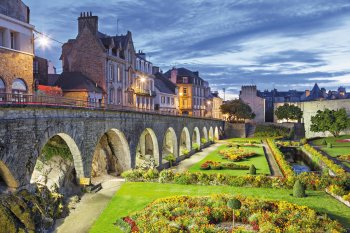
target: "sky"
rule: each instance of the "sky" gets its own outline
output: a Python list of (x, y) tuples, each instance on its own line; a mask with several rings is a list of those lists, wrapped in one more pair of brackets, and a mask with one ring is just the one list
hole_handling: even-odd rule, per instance
[[(136, 50), (143, 50), (154, 65), (161, 67), (164, 72), (173, 67), (185, 67), (194, 71), (199, 71), (201, 77), (208, 81), (213, 90), (218, 90), (223, 98), (223, 88), (227, 89), (225, 99), (236, 98), (242, 85), (257, 85), (258, 89), (299, 90), (311, 89), (315, 82), (327, 89), (336, 89), (341, 85), (350, 89), (350, 0), (220, 0), (215, 1), (191, 0), (83, 0), (61, 0), (57, 1), (37, 0), (23, 0), (31, 8), (31, 22), (39, 32), (43, 32), (59, 41), (64, 42), (77, 36), (77, 19), (81, 12), (88, 11), (99, 17), (99, 31), (109, 35), (124, 34), (129, 30), (132, 34)], [(61, 64), (59, 60), (62, 45), (53, 41), (48, 49), (37, 47), (35, 53), (52, 61), (61, 73)]]

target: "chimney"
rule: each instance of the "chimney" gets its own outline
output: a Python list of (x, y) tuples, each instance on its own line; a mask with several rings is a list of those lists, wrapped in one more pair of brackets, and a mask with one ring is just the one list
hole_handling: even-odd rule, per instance
[(177, 70), (174, 66), (173, 69), (171, 71), (171, 79), (170, 79), (172, 83), (176, 84), (177, 82)]
[(305, 93), (306, 97), (310, 96), (310, 90), (306, 90)]
[(80, 16), (78, 19), (78, 34), (80, 34), (85, 27), (88, 27), (91, 31), (92, 33), (96, 35), (98, 31), (98, 16), (92, 16), (92, 12), (81, 12)]
[(138, 54), (142, 59), (146, 60), (146, 55), (143, 51), (139, 50)]
[(199, 77), (199, 73), (200, 72), (197, 71), (193, 72), (197, 77)]

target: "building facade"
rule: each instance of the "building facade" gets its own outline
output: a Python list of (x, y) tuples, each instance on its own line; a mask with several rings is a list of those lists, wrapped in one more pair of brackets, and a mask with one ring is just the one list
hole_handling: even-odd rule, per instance
[(155, 80), (155, 88), (156, 92), (155, 103), (155, 110), (161, 113), (167, 114), (176, 115), (179, 113), (178, 109), (179, 107), (178, 96), (178, 87), (168, 79), (164, 77), (162, 73), (157, 73), (156, 72), (154, 82)]
[[(3, 0), (0, 9), (0, 59), (1, 63), (0, 68), (0, 92), (4, 93), (5, 92), (15, 94), (11, 98), (20, 98), (24, 94), (31, 94), (33, 85), (33, 68), (34, 46), (34, 39), (33, 34), (34, 26), (30, 24), (30, 9), (21, 1)], [(5, 101), (6, 95), (0, 96), (0, 101)]]
[(219, 95), (217, 91), (216, 92), (212, 92), (212, 98), (209, 104), (212, 104), (212, 112), (211, 117), (214, 118), (219, 119), (223, 119), (223, 115), (220, 108), (223, 103), (223, 99), (219, 97)]
[(210, 90), (209, 84), (200, 77), (198, 71), (193, 72), (185, 68), (174, 68), (164, 73), (165, 77), (178, 86), (179, 113), (183, 115), (188, 115), (201, 117), (205, 117), (207, 109), (207, 101), (209, 100)]
[(258, 97), (258, 92), (257, 87), (253, 85), (254, 86), (242, 86), (241, 89), (239, 96), (239, 99), (250, 106), (252, 110), (255, 114), (255, 118), (251, 120), (248, 121), (252, 122), (259, 123), (265, 122), (265, 115), (266, 103), (265, 99), (259, 96)]

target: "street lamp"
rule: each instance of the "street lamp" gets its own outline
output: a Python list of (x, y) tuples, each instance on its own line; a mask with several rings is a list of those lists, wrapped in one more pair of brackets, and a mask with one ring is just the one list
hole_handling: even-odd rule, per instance
[(48, 38), (49, 37), (47, 37), (43, 34), (40, 35), (40, 36), (36, 38), (40, 47), (43, 49), (48, 48), (50, 46), (50, 42)]

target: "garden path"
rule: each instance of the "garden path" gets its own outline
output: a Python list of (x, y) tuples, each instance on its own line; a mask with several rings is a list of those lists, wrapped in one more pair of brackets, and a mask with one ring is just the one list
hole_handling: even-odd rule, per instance
[(263, 140), (263, 146), (266, 158), (268, 162), (272, 177), (273, 176), (278, 176), (283, 177), (283, 175), (272, 153), (270, 149), (265, 140)]
[(190, 158), (184, 160), (179, 163), (179, 165), (173, 167), (172, 169), (176, 172), (183, 172), (187, 171), (190, 167), (203, 159), (209, 154), (214, 151), (220, 146), (226, 143), (222, 141), (219, 141), (204, 149), (200, 152), (198, 152), (190, 157)]
[(109, 175), (108, 179), (102, 182), (102, 188), (99, 192), (95, 193), (88, 193), (84, 194), (80, 202), (78, 203), (76, 208), (64, 219), (60, 223), (56, 223), (56, 228), (54, 232), (61, 233), (86, 233), (97, 219), (103, 211), (116, 192), (121, 186), (124, 182), (124, 179), (119, 178), (115, 177), (111, 178)]

